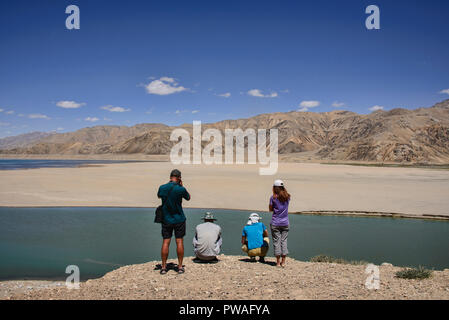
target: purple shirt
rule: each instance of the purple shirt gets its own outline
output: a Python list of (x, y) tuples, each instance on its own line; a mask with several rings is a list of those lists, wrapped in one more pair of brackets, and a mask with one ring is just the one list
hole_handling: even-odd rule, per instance
[(281, 201), (277, 198), (274, 199), (271, 195), (270, 201), (270, 205), (271, 205), (273, 209), (273, 213), (271, 223), (271, 225), (276, 226), (289, 226), (288, 211), (289, 199), (285, 202), (279, 202)]

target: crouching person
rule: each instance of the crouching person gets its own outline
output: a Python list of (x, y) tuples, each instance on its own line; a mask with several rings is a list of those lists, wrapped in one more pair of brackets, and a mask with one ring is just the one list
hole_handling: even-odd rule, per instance
[(255, 261), (255, 257), (259, 256), (259, 262), (265, 262), (264, 258), (268, 251), (268, 247), (269, 242), (268, 233), (266, 226), (261, 222), (260, 223), (261, 217), (256, 213), (252, 213), (249, 217), (247, 224), (243, 229), (242, 236), (242, 250), (248, 254), (252, 261)]
[(196, 258), (197, 262), (216, 262), (219, 260), (215, 257), (220, 254), (221, 247), (222, 243), (222, 239), (221, 235), (222, 231), (220, 226), (214, 223), (215, 219), (212, 213), (206, 212), (203, 218), (204, 223), (197, 225), (195, 235), (193, 241), (194, 251)]

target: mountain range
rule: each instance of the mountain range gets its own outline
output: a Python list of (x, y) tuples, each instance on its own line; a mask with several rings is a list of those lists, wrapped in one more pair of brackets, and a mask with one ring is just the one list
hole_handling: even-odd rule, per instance
[[(223, 132), (227, 128), (278, 129), (279, 139), (279, 153), (293, 157), (307, 152), (315, 159), (367, 161), (379, 162), (436, 163), (449, 163), (449, 99), (428, 108), (408, 109), (397, 108), (387, 111), (380, 110), (367, 114), (359, 114), (349, 111), (335, 111), (319, 113), (309, 112), (290, 112), (261, 114), (247, 119), (227, 120), (202, 125), (202, 129), (215, 128)], [(170, 141), (170, 134), (175, 127), (159, 124), (139, 124), (132, 126), (94, 126), (67, 133), (41, 133), (37, 132), (0, 139), (0, 153), (6, 154), (77, 155), (106, 154), (168, 154), (174, 142)], [(180, 127), (192, 132), (192, 124), (185, 124)]]

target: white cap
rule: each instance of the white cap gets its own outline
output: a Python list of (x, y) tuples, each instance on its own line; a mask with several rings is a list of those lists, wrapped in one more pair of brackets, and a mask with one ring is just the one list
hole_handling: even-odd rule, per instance
[(282, 180), (278, 179), (279, 180), (275, 180), (273, 186), (279, 187), (283, 186), (282, 187), (284, 186), (284, 182)]
[(248, 220), (247, 224), (250, 225), (260, 222), (261, 218), (259, 215), (260, 214), (255, 213), (251, 213)]

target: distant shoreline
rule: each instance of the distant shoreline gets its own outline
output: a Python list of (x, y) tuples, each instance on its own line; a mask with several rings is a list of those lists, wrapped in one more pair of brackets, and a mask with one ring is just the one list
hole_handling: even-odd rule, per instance
[[(329, 216), (348, 217), (382, 218), (405, 219), (432, 220), (437, 221), (449, 221), (449, 216), (427, 214), (417, 215), (401, 213), (387, 212), (360, 211), (350, 210), (315, 210), (313, 211), (308, 210), (304, 211), (291, 212), (288, 214), (303, 215)], [(68, 206), (60, 205), (52, 206), (46, 205), (38, 206), (40, 205), (23, 206), (19, 205), (13, 206), (10, 205), (6, 206), (0, 206), (0, 208), (112, 208), (116, 208), (131, 209), (135, 208), (148, 209), (155, 209), (155, 207), (139, 206), (119, 206), (97, 205), (84, 206), (84, 205), (77, 206), (69, 205)], [(269, 211), (248, 209), (228, 208), (215, 208), (189, 207), (185, 206), (186, 209), (228, 210), (254, 212), (260, 212), (267, 213)]]
[(144, 162), (157, 162), (157, 160), (134, 160), (124, 159), (120, 160), (106, 159), (99, 160), (101, 159), (0, 159), (0, 171), (7, 171), (28, 170), (46, 168), (85, 168), (102, 167), (106, 165), (113, 164), (141, 163)]
[[(0, 160), (79, 160), (112, 161), (135, 162), (169, 162), (170, 160), (169, 155), (127, 154), (100, 154), (78, 155), (74, 155), (52, 154), (48, 155), (36, 154), (23, 155), (19, 154), (0, 154)], [(387, 162), (359, 161), (336, 160), (316, 159), (306, 159), (299, 157), (296, 159), (291, 157), (292, 154), (281, 155), (279, 162), (282, 163), (315, 163), (325, 165), (338, 165), (370, 167), (399, 168), (427, 169), (444, 170), (449, 170), (449, 163), (409, 163)], [(282, 159), (284, 155), (285, 159)], [(88, 165), (82, 167), (88, 167)]]

